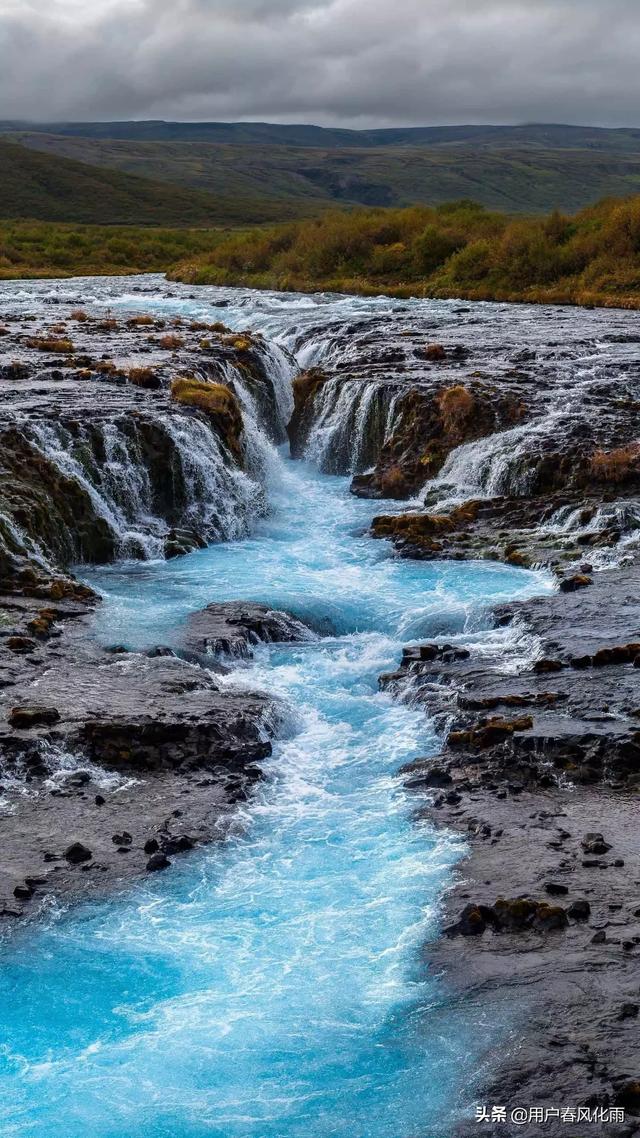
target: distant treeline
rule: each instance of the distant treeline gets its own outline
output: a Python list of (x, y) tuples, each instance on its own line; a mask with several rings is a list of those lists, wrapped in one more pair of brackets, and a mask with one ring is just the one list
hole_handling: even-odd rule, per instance
[(166, 228), (97, 226), (91, 225), (82, 226), (34, 221), (0, 221), (0, 279), (105, 274), (117, 275), (144, 272), (164, 272), (186, 258), (209, 253), (225, 234), (215, 229), (176, 229)]
[(457, 297), (480, 300), (548, 302), (640, 307), (640, 196), (621, 200), (607, 199), (570, 217), (555, 212), (545, 217), (521, 219), (490, 211), (468, 200), (434, 207), (332, 211), (318, 218), (235, 234), (226, 238), (205, 256), (185, 261), (170, 275), (186, 282), (303, 291), (329, 290), (366, 294), (386, 293), (398, 296)]

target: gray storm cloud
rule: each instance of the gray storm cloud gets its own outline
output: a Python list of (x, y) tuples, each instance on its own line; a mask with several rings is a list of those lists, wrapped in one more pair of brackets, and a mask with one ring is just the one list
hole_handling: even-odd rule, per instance
[(633, 0), (407, 0), (92, 0), (0, 0), (0, 117), (42, 119), (124, 118), (251, 119), (356, 125), (544, 121), (636, 125), (639, 119), (640, 4)]

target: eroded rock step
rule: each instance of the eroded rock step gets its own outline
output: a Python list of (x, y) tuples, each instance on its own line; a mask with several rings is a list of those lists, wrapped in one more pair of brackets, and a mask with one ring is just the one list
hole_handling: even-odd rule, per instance
[(73, 561), (103, 563), (119, 557), (173, 556), (240, 533), (264, 507), (259, 462), (251, 430), (280, 443), (285, 436), (283, 392), (277, 388), (292, 360), (251, 333), (236, 334), (223, 325), (138, 314), (118, 318), (61, 302), (50, 320), (18, 311), (0, 316), (0, 789), (4, 843), (0, 889), (0, 907), (7, 915), (35, 913), (47, 896), (72, 897), (105, 892), (146, 871), (166, 867), (173, 855), (224, 833), (232, 804), (245, 796), (258, 778), (279, 720), (273, 700), (263, 693), (235, 692), (219, 686), (212, 673), (222, 652), (247, 656), (258, 641), (312, 634), (284, 614), (259, 613), (256, 606), (217, 606), (217, 637), (202, 646), (202, 656), (160, 647), (146, 654), (101, 650), (91, 639), (91, 614), (99, 599), (68, 572)]
[[(101, 650), (91, 638), (90, 609), (68, 599), (45, 611), (29, 598), (15, 599), (1, 610), (13, 623), (1, 638), (0, 750), (5, 809), (3, 816), (4, 851), (0, 879), (0, 909), (7, 917), (36, 911), (43, 897), (97, 895), (124, 885), (142, 873), (167, 867), (174, 855), (222, 836), (230, 822), (230, 809), (262, 776), (261, 761), (271, 753), (271, 741), (281, 722), (277, 703), (267, 694), (221, 688), (210, 668), (233, 654), (248, 657), (258, 643), (310, 639), (314, 635), (296, 619), (254, 604), (216, 604), (191, 619), (189, 659), (184, 658), (183, 630), (175, 631), (176, 651), (165, 645), (143, 654), (120, 646)], [(216, 637), (202, 640), (204, 630)]]

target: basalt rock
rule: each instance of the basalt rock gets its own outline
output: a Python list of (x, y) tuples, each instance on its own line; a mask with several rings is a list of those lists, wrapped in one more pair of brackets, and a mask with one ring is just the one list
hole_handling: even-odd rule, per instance
[(394, 407), (392, 428), (382, 447), (373, 473), (358, 478), (352, 489), (360, 496), (403, 499), (415, 494), (428, 479), (438, 474), (449, 454), (460, 445), (486, 436), (519, 422), (525, 417), (526, 411), (519, 399), (508, 392), (500, 392), (472, 379), (466, 385), (458, 384), (431, 391), (419, 387), (413, 388), (399, 398)]
[[(209, 327), (205, 347), (201, 332), (180, 325), (176, 332), (158, 336), (162, 322), (142, 316), (123, 320), (88, 317), (80, 322), (61, 306), (56, 327), (73, 326), (73, 351), (51, 360), (46, 335), (34, 336), (33, 324), (24, 317), (7, 318), (8, 333), (0, 349), (0, 588), (53, 598), (74, 587), (66, 572), (73, 562), (105, 563), (119, 556), (159, 556), (165, 547), (171, 557), (185, 550), (185, 543), (171, 532), (188, 529), (194, 534), (189, 548), (241, 532), (243, 510), (247, 517), (262, 509), (260, 487), (237, 503), (234, 520), (223, 500), (234, 495), (234, 475), (248, 468), (243, 400), (277, 443), (283, 441), (286, 411), (274, 375), (290, 365), (283, 349), (277, 349), (278, 359), (270, 359), (271, 348), (259, 336), (232, 336)], [(185, 403), (184, 384), (189, 382), (201, 392), (200, 401)], [(170, 399), (171, 385), (182, 384), (180, 400)]]
[(190, 655), (205, 662), (212, 657), (251, 658), (255, 646), (261, 643), (280, 643), (311, 640), (315, 637), (312, 631), (290, 614), (272, 610), (266, 606), (244, 602), (211, 603), (202, 611), (191, 615), (179, 643), (180, 649)]
[(463, 936), (468, 937), (481, 936), (488, 928), (499, 933), (521, 933), (529, 930), (541, 932), (548, 932), (565, 929), (569, 923), (567, 911), (560, 906), (550, 905), (546, 902), (524, 898), (508, 899), (500, 898), (492, 905), (472, 903), (465, 907), (456, 923), (444, 930), (447, 937)]

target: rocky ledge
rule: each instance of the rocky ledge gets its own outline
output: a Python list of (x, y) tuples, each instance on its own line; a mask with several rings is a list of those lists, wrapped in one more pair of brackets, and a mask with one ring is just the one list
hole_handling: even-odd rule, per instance
[[(497, 1052), (486, 1055), (486, 1072), (475, 1091), (478, 1101), (519, 1106), (618, 1106), (626, 1110), (626, 1125), (600, 1126), (599, 1134), (632, 1136), (640, 1134), (640, 1070), (638, 964), (640, 957), (640, 836), (636, 822), (640, 781), (640, 609), (637, 597), (638, 568), (633, 566), (597, 574), (585, 592), (564, 592), (498, 608), (496, 650), (432, 642), (407, 648), (397, 672), (380, 678), (383, 688), (423, 704), (442, 729), (444, 746), (438, 757), (413, 762), (401, 773), (407, 788), (424, 801), (417, 813), (463, 834), (471, 849), (446, 904), (444, 937), (426, 950), (431, 967), (445, 972), (449, 984), (467, 1006), (487, 1009), (502, 1035)], [(511, 1135), (509, 1126), (470, 1123), (459, 1134)], [(518, 1131), (532, 1137), (540, 1128), (533, 1124)]]
[(217, 679), (229, 655), (249, 657), (256, 643), (313, 635), (293, 618), (251, 605), (213, 605), (165, 644), (143, 654), (116, 645), (109, 651), (94, 643), (91, 615), (99, 600), (71, 571), (75, 562), (103, 563), (119, 557), (172, 557), (216, 540), (239, 536), (265, 507), (258, 429), (277, 443), (285, 436), (286, 399), (274, 380), (289, 365), (282, 351), (274, 367), (270, 347), (259, 337), (196, 321), (165, 320), (137, 311), (121, 317), (62, 304), (48, 324), (19, 311), (0, 316), (0, 811), (5, 841), (0, 874), (0, 912), (9, 917), (33, 914), (53, 899), (98, 894), (170, 864), (172, 856), (221, 835), (231, 822), (231, 808), (259, 778), (280, 718), (273, 700), (263, 693), (235, 690)]
[(256, 605), (216, 604), (193, 617), (186, 630), (177, 629), (172, 643), (141, 654), (117, 645), (105, 650), (94, 643), (86, 606), (66, 598), (43, 611), (34, 598), (4, 599), (0, 640), (0, 801), (5, 839), (0, 878), (0, 914), (9, 917), (32, 913), (53, 898), (95, 895), (125, 884), (142, 873), (168, 867), (172, 856), (223, 835), (232, 819), (231, 805), (245, 798), (262, 773), (261, 761), (271, 754), (271, 739), (281, 723), (280, 709), (269, 695), (221, 685), (214, 672), (225, 673), (229, 650), (246, 657), (260, 641), (307, 639), (313, 634), (293, 618)]

